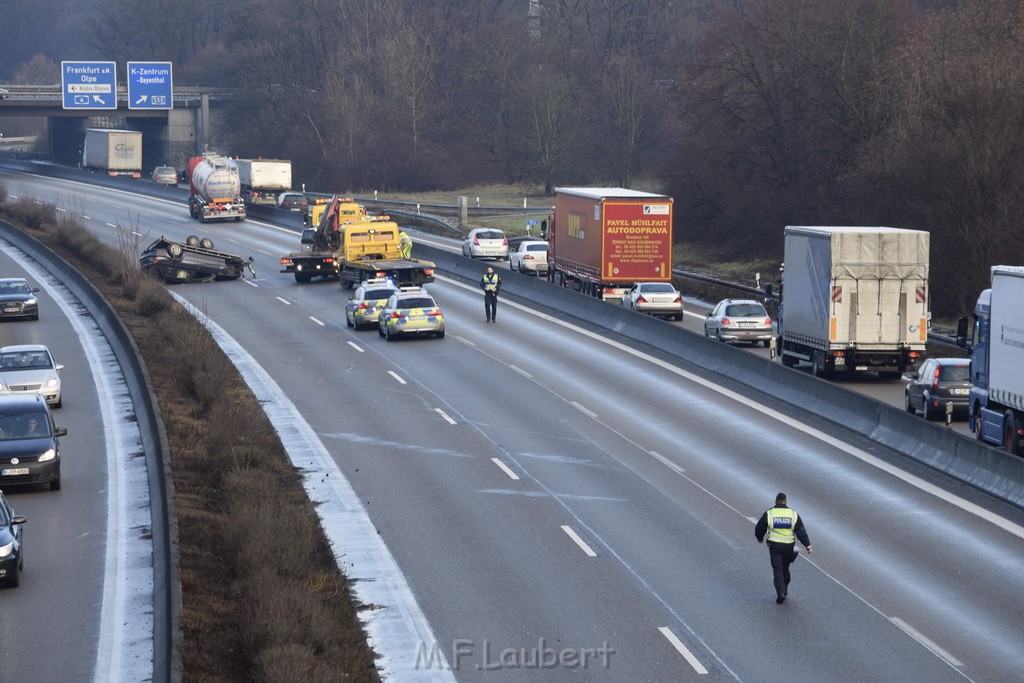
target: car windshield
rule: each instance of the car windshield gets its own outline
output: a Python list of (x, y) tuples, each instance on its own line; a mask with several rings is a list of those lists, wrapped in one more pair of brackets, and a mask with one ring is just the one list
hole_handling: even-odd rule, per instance
[(966, 364), (962, 365), (946, 365), (940, 366), (940, 380), (954, 382), (964, 382), (969, 381), (970, 376), (969, 369), (969, 365)]
[(749, 317), (754, 316), (763, 317), (767, 317), (767, 313), (761, 304), (749, 303), (747, 304), (735, 304), (727, 306), (725, 315), (735, 317)]
[(365, 300), (387, 300), (394, 292), (394, 290), (388, 289), (379, 289), (377, 290), (370, 290), (365, 293)]
[(30, 293), (30, 289), (25, 281), (16, 281), (12, 282), (0, 283), (0, 293), (9, 294), (13, 294)]
[(643, 293), (675, 293), (674, 287), (671, 284), (663, 283), (655, 284), (641, 285), (639, 290)]
[(435, 305), (432, 299), (423, 297), (418, 297), (414, 298), (409, 298), (398, 301), (398, 307), (403, 309), (414, 308), (434, 308)]
[(47, 353), (40, 351), (34, 351), (30, 352), (5, 352), (0, 355), (0, 369), (6, 370), (17, 369), (52, 368), (52, 361)]
[(501, 231), (484, 231), (477, 233), (477, 239), (485, 239), (498, 240), (503, 239), (504, 235)]
[(44, 413), (30, 413), (20, 414), (0, 414), (0, 441), (6, 441), (46, 437), (51, 435), (49, 420)]

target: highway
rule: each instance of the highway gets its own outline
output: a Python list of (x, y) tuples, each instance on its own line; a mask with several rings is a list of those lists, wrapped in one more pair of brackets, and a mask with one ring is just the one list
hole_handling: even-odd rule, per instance
[[(133, 233), (140, 243), (159, 235), (211, 237), (218, 248), (256, 257), (256, 280), (174, 287), (247, 352), (298, 410), (356, 494), (430, 627), (429, 641), (390, 664), (407, 679), (427, 676), (423, 654), (441, 653), (455, 680), (561, 680), (571, 675), (606, 681), (733, 680), (1017, 680), (1023, 665), (1024, 514), (907, 460), (809, 412), (784, 405), (699, 369), (649, 352), (624, 336), (606, 336), (583, 321), (506, 298), (499, 303), (498, 325), (485, 325), (477, 284), (443, 276), (428, 286), (447, 316), (447, 338), (387, 343), (372, 331), (355, 332), (344, 326), (344, 292), (332, 282), (299, 285), (278, 271), (277, 257), (297, 247), (297, 233), (257, 221), (201, 225), (190, 220), (184, 204), (22, 175), (7, 188), (86, 214), (86, 226), (115, 246)], [(766, 550), (753, 540), (753, 524), (781, 489), (804, 518), (816, 552), (796, 561), (789, 601), (776, 606)]]
[(45, 343), (58, 363), (65, 366), (61, 372), (63, 408), (53, 410), (56, 424), (68, 428), (68, 435), (61, 439), (61, 491), (50, 491), (48, 487), (12, 488), (1, 485), (15, 511), (28, 517), (24, 530), (25, 567), (19, 588), (0, 588), (0, 681), (140, 680), (152, 674), (152, 592), (152, 550), (147, 532), (150, 522), (145, 465), (136, 458), (140, 437), (134, 421), (125, 419), (133, 410), (119, 369), (95, 324), (63, 285), (16, 249), (0, 239), (0, 274), (26, 278), (39, 289), (39, 321), (0, 321), (0, 345)]

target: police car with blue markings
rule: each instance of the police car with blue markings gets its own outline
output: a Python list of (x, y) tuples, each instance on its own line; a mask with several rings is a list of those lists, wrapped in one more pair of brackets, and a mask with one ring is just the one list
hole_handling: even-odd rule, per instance
[(400, 290), (390, 279), (382, 278), (378, 278), (363, 281), (346, 303), (346, 324), (356, 330), (365, 327), (377, 325), (379, 314), (384, 308), (389, 298)]
[(432, 335), (442, 339), (445, 334), (445, 324), (443, 314), (431, 295), (422, 287), (403, 287), (389, 298), (384, 307), (378, 314), (378, 334), (390, 341), (400, 336), (421, 335)]

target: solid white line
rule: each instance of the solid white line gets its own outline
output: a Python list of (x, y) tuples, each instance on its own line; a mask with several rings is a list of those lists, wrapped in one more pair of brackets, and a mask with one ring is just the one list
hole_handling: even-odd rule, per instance
[(509, 365), (509, 367), (518, 373), (526, 377), (527, 378), (532, 379), (533, 375), (522, 369), (514, 365)]
[(927, 648), (934, 652), (938, 656), (954, 667), (962, 667), (963, 663), (951, 654), (926, 637), (903, 620), (897, 617), (892, 617), (891, 621), (900, 628)]
[(677, 464), (669, 460), (669, 459), (654, 451), (649, 451), (649, 454), (661, 462), (674, 471), (679, 474), (683, 474), (685, 470)]
[(115, 224), (113, 224), (108, 222), (104, 224), (112, 228), (116, 228), (119, 227)]
[(243, 279), (243, 282), (248, 285), (252, 287), (259, 287), (259, 285), (252, 281)]
[(439, 408), (435, 408), (435, 412), (436, 412), (445, 420), (452, 425), (457, 425), (457, 422), (447, 415), (443, 410)]
[(491, 460), (508, 475), (511, 479), (519, 481), (520, 477), (498, 458), (495, 457)]
[(352, 341), (347, 341), (348, 345), (349, 345), (356, 350), (361, 353), (366, 352), (362, 348)]
[(390, 375), (397, 381), (401, 384), (403, 384), (404, 385), (408, 383), (400, 376), (395, 372), (389, 370), (388, 373)]
[(597, 554), (591, 548), (569, 525), (562, 525), (561, 528), (589, 557), (596, 557)]
[(56, 207), (56, 210), (59, 212), (66, 212), (66, 209), (60, 207)]
[(286, 305), (291, 305), (291, 302), (279, 296), (275, 297), (275, 298)]
[(321, 326), (325, 326), (325, 323), (313, 316), (309, 316), (309, 319), (315, 323)]
[(584, 407), (580, 404), (574, 401), (569, 402), (579, 410), (592, 418), (597, 418), (597, 414)]
[(81, 214), (81, 217), (86, 220), (92, 220), (91, 217), (84, 214)]
[(699, 674), (706, 674), (709, 672), (668, 627), (659, 627), (658, 629), (662, 634), (673, 646), (688, 662), (695, 671)]

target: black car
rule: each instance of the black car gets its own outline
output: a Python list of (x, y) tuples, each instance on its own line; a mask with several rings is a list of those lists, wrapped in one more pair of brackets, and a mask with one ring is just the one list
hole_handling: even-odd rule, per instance
[(33, 393), (0, 395), (0, 488), (45, 484), (49, 484), (50, 490), (59, 490), (61, 486), (59, 437), (67, 435), (67, 428), (55, 426), (49, 406), (41, 395)]
[(303, 193), (286, 192), (281, 194), (278, 198), (277, 203), (278, 208), (296, 211), (305, 211), (308, 206), (308, 200)]
[(35, 295), (40, 289), (31, 287), (25, 278), (0, 278), (0, 318), (4, 319), (11, 318), (25, 318), (35, 320), (39, 319), (37, 298)]
[(970, 360), (965, 358), (932, 358), (924, 361), (916, 372), (907, 373), (905, 377), (910, 380), (905, 390), (905, 407), (907, 412), (914, 413), (920, 410), (926, 419), (938, 419), (946, 414), (947, 404), (952, 404), (954, 416), (966, 416), (969, 408), (969, 397), (971, 388), (970, 375)]
[(184, 243), (177, 242), (165, 236), (160, 237), (146, 248), (140, 256), (140, 265), (143, 271), (152, 273), (163, 281), (176, 283), (239, 279), (247, 267), (254, 275), (253, 258), (246, 259), (237, 255), (215, 250), (212, 241), (192, 235), (187, 237)]
[(0, 583), (9, 586), (18, 586), (20, 582), (20, 573), (24, 567), (22, 548), (22, 531), (21, 526), (26, 523), (26, 517), (19, 515), (15, 515), (6, 497), (0, 492)]

